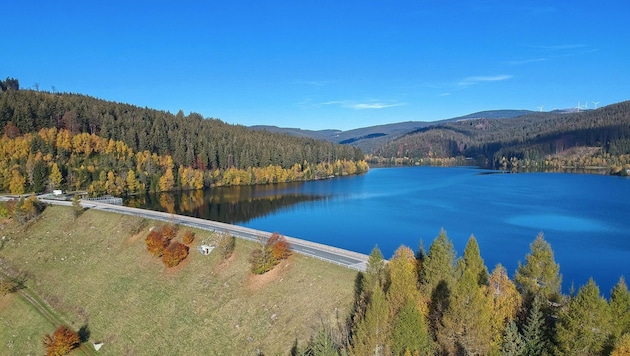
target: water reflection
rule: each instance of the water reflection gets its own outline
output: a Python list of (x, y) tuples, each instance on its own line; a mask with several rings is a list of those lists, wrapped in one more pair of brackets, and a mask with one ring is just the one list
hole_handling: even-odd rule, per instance
[(232, 224), (244, 223), (256, 218), (268, 215), (278, 211), (287, 209), (301, 203), (327, 200), (330, 196), (326, 194), (317, 194), (302, 191), (303, 183), (283, 183), (265, 185), (221, 187), (206, 190), (160, 193), (133, 196), (126, 199), (124, 205), (129, 206), (190, 216)]

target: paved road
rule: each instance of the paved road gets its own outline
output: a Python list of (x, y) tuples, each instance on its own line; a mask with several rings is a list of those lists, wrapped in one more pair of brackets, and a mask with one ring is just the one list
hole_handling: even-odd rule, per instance
[[(83, 207), (143, 217), (149, 219), (161, 220), (197, 228), (210, 231), (223, 232), (228, 232), (236, 237), (256, 241), (260, 239), (266, 240), (272, 233), (229, 224), (197, 218), (154, 211), (83, 200), (81, 202)], [(322, 244), (308, 241), (292, 237), (285, 236), (286, 240), (290, 243), (291, 250), (301, 254), (309, 256), (347, 267), (359, 271), (365, 271), (368, 257), (367, 255)], [(70, 206), (72, 202), (47, 199), (42, 196), (39, 201), (51, 204), (63, 205)], [(6, 199), (6, 197), (0, 197), (0, 199)]]

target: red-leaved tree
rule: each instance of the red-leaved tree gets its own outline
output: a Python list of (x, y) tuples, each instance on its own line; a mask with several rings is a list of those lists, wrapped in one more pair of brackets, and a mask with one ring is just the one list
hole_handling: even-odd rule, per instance
[(168, 267), (175, 267), (188, 256), (189, 252), (189, 247), (181, 243), (177, 242), (173, 242), (165, 249), (162, 258), (163, 263)]
[(67, 327), (62, 325), (57, 328), (53, 335), (46, 334), (43, 342), (46, 349), (46, 356), (59, 356), (68, 354), (72, 350), (80, 345), (80, 338), (77, 332), (73, 331)]
[(156, 230), (151, 230), (145, 239), (146, 246), (148, 251), (152, 254), (158, 257), (161, 257), (169, 243), (169, 241), (163, 236), (161, 232)]

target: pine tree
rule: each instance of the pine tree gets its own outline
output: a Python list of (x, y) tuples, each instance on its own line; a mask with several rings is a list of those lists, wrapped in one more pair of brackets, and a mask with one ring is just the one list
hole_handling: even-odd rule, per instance
[(579, 290), (577, 295), (571, 299), (565, 309), (562, 310), (559, 316), (557, 326), (557, 336), (561, 350), (567, 354), (594, 355), (601, 354), (605, 343), (610, 336), (611, 325), (608, 305), (605, 299), (600, 296), (598, 287), (592, 279), (589, 279), (588, 283)]

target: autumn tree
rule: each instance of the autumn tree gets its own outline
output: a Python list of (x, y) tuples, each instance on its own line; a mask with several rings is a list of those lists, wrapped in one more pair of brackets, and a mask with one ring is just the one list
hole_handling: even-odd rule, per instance
[(49, 177), (50, 184), (52, 189), (56, 189), (60, 187), (63, 179), (61, 172), (57, 163), (55, 161), (51, 167), (51, 171)]
[(390, 322), (388, 308), (384, 293), (380, 288), (376, 288), (372, 294), (371, 301), (368, 306), (364, 318), (358, 324), (357, 329), (352, 338), (352, 344), (350, 350), (350, 354), (359, 356), (364, 355), (385, 355), (390, 333)]
[(388, 264), (388, 269), (389, 281), (386, 295), (391, 314), (396, 315), (401, 308), (407, 303), (420, 303), (420, 295), (417, 286), (416, 261), (414, 253), (411, 249), (405, 246), (401, 246), (395, 251), (394, 255), (390, 260)]
[(630, 355), (630, 333), (625, 333), (627, 334), (624, 334), (615, 342), (613, 350), (610, 355), (613, 356), (626, 356)]
[(487, 295), (492, 300), (492, 323), (493, 345), (498, 348), (501, 344), (506, 345), (502, 339), (507, 325), (514, 322), (522, 305), (522, 299), (514, 284), (509, 278), (507, 271), (501, 264), (498, 264), (489, 276), (488, 281)]
[(555, 263), (554, 254), (548, 242), (546, 242), (541, 232), (530, 246), (531, 252), (526, 255), (526, 261), (524, 265), (519, 262), (517, 270), (514, 278), (517, 288), (530, 302), (536, 294), (543, 297), (547, 300), (555, 301), (559, 300), (561, 293), (561, 278), (559, 265)]
[(160, 231), (156, 230), (151, 230), (145, 239), (145, 243), (148, 251), (152, 254), (157, 257), (161, 257), (163, 255), (164, 251), (169, 244), (169, 240), (164, 237)]
[(424, 315), (413, 301), (408, 301), (400, 310), (393, 320), (391, 335), (391, 348), (395, 356), (396, 355), (414, 354), (421, 355), (427, 355), (432, 354), (432, 339)]
[(607, 302), (599, 293), (599, 289), (592, 278), (578, 291), (576, 296), (571, 298), (566, 306), (560, 313), (557, 324), (557, 337), (560, 345), (560, 349), (566, 354), (593, 355), (600, 355), (606, 342), (610, 336), (610, 316)]
[(368, 258), (366, 266), (366, 271), (365, 275), (366, 279), (366, 284), (365, 289), (370, 291), (376, 287), (382, 287), (385, 281), (385, 261), (381, 251), (376, 245), (372, 250)]
[(46, 334), (43, 342), (45, 347), (47, 356), (58, 356), (65, 355), (80, 345), (80, 338), (77, 332), (73, 331), (69, 328), (63, 325), (58, 327), (52, 335)]
[(611, 293), (609, 307), (612, 318), (611, 323), (612, 332), (614, 339), (618, 339), (622, 334), (630, 334), (630, 293), (623, 277), (622, 276), (614, 287)]
[(194, 232), (190, 230), (186, 230), (182, 238), (182, 242), (186, 245), (191, 245), (195, 238), (195, 234)]
[(161, 233), (164, 238), (169, 241), (173, 240), (177, 235), (178, 230), (178, 226), (173, 224), (167, 224), (161, 227), (160, 231)]
[(488, 285), (488, 271), (481, 256), (478, 244), (474, 236), (472, 234), (468, 241), (463, 254), (463, 261), (465, 265), (465, 268), (471, 271), (473, 275), (477, 276), (477, 283), (480, 285)]
[(164, 251), (162, 257), (163, 264), (167, 267), (175, 267), (188, 256), (189, 252), (189, 247), (181, 243), (177, 242), (172, 242)]

